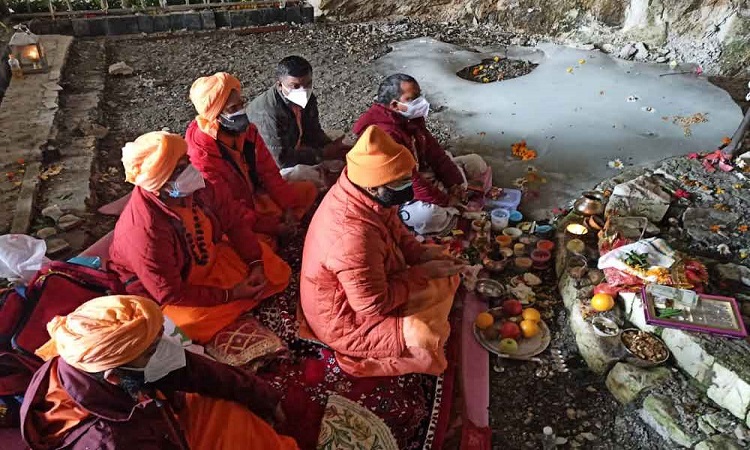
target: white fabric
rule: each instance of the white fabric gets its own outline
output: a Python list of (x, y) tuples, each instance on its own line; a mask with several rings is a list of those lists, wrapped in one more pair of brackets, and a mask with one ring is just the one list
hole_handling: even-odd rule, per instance
[(451, 225), (453, 217), (460, 213), (456, 208), (448, 207), (448, 208), (420, 201), (415, 201), (401, 206), (399, 212), (402, 221), (409, 227), (419, 234), (432, 234), (445, 232)]
[(34, 238), (28, 235), (14, 234), (0, 235), (0, 277), (6, 278), (12, 282), (21, 281), (25, 283), (30, 282), (33, 277), (40, 268), (49, 261), (45, 256), (46, 250), (46, 244), (44, 240)]
[(280, 169), (280, 173), (283, 179), (290, 182), (295, 182), (308, 181), (313, 183), (320, 190), (326, 189), (326, 183), (322, 171), (322, 167), (315, 165), (315, 166), (299, 164), (293, 167)]
[(186, 359), (185, 350), (181, 345), (166, 337), (162, 337), (158, 344), (155, 353), (153, 354), (144, 368), (140, 368), (123, 366), (126, 370), (144, 372), (144, 381), (148, 383), (152, 383), (166, 376), (173, 371), (180, 369), (186, 366)]
[(624, 261), (628, 253), (634, 251), (637, 253), (648, 255), (647, 262), (650, 267), (660, 267), (671, 268), (675, 261), (674, 257), (675, 253), (673, 249), (661, 238), (649, 238), (614, 249), (599, 258), (598, 265), (598, 269), (613, 268), (639, 276)]

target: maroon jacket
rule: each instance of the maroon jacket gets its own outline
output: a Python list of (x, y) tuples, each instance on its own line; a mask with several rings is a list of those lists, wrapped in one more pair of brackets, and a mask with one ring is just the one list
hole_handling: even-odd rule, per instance
[[(202, 174), (207, 182), (221, 187), (232, 194), (237, 200), (246, 204), (249, 208), (254, 209), (254, 194), (261, 189), (268, 194), (275, 203), (285, 209), (301, 206), (301, 201), (292, 186), (281, 177), (278, 167), (257, 129), (255, 125), (250, 125), (245, 133), (245, 142), (249, 143), (256, 153), (244, 155), (249, 167), (255, 166), (254, 175), (249, 176), (252, 181), (253, 176), (257, 179), (258, 185), (248, 184), (244, 175), (239, 172), (240, 168), (224, 157), (216, 140), (198, 128), (197, 124), (194, 120), (189, 126), (186, 132), (186, 141), (188, 145), (188, 154), (191, 162)], [(267, 234), (276, 234), (278, 230), (278, 220), (258, 215), (253, 227), (257, 232)], [(253, 162), (247, 159), (253, 157)]]
[[(26, 392), (21, 410), (22, 435), (26, 443), (34, 450), (98, 450), (170, 450), (179, 448), (180, 433), (175, 435), (166, 432), (172, 428), (179, 430), (178, 424), (170, 419), (169, 410), (158, 406), (154, 400), (148, 400), (138, 403), (119, 387), (100, 381), (92, 376), (69, 365), (60, 358), (55, 358), (42, 366), (34, 376)], [(240, 369), (215, 362), (201, 356), (186, 351), (187, 366), (173, 372), (151, 385), (169, 398), (166, 402), (173, 411), (179, 411), (180, 393), (196, 393), (208, 397), (233, 401), (246, 406), (257, 415), (270, 420), (281, 396), (264, 381)], [(55, 442), (50, 442), (47, 430), (54, 426), (45, 420), (42, 414), (50, 411), (53, 405), (44, 400), (49, 388), (50, 371), (55, 361), (60, 384), (74, 401), (90, 415)]]
[[(220, 288), (190, 285), (186, 281), (192, 262), (180, 217), (159, 201), (158, 197), (136, 186), (128, 203), (118, 219), (109, 253), (113, 269), (120, 275), (128, 293), (152, 298), (161, 305), (198, 306), (213, 306), (221, 304), (227, 297), (227, 292)], [(248, 263), (261, 259), (261, 250), (257, 237), (249, 225), (255, 222), (255, 212), (235, 200), (219, 186), (208, 185), (191, 196), (213, 223), (213, 236), (206, 236), (218, 242), (225, 234), (241, 258)]]
[[(436, 178), (448, 188), (464, 182), (461, 172), (427, 128), (424, 118), (408, 119), (381, 104), (373, 104), (354, 124), (353, 131), (356, 135), (360, 136), (369, 125), (376, 125), (388, 134), (398, 143), (405, 146), (411, 150), (418, 162), (418, 170), (422, 172), (431, 169), (435, 174)], [(448, 206), (449, 196), (436, 187), (419, 172), (415, 172), (413, 179), (414, 199), (442, 206)]]

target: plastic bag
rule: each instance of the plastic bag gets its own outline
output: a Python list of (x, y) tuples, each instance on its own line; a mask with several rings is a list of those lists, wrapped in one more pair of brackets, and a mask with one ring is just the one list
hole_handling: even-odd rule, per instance
[(28, 283), (42, 266), (48, 263), (49, 259), (45, 257), (46, 249), (46, 244), (44, 240), (34, 238), (28, 235), (14, 234), (0, 236), (0, 277), (9, 279), (12, 282), (19, 282)]

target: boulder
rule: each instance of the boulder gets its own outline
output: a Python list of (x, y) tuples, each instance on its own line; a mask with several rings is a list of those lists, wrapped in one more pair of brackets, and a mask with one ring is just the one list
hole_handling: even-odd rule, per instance
[(702, 208), (692, 207), (685, 210), (682, 219), (684, 227), (688, 234), (693, 240), (710, 246), (728, 242), (728, 239), (720, 234), (712, 231), (712, 226), (717, 225), (724, 230), (731, 230), (735, 228), (739, 220), (739, 215), (732, 212), (720, 211), (713, 208)]
[(694, 450), (740, 450), (740, 448), (737, 444), (735, 440), (723, 435), (715, 435), (710, 438), (699, 443), (694, 447)]
[(625, 216), (644, 216), (654, 223), (660, 223), (669, 208), (671, 199), (670, 195), (663, 190), (659, 184), (653, 177), (646, 175), (642, 175), (630, 181), (616, 185), (613, 190), (605, 211), (607, 216), (616, 211), (618, 215)]
[(608, 375), (606, 381), (606, 386), (615, 397), (619, 401), (624, 404), (630, 403), (637, 398), (640, 393), (655, 386), (669, 378), (671, 371), (664, 367), (657, 367), (649, 369), (640, 368), (624, 362), (620, 362), (615, 365)]
[(618, 52), (618, 57), (622, 59), (631, 59), (637, 52), (637, 50), (634, 44), (630, 43), (628, 43), (620, 49), (619, 54)]
[(634, 56), (635, 60), (640, 61), (644, 61), (648, 60), (649, 52), (645, 44), (641, 42), (637, 42), (634, 47), (636, 51)]
[(651, 394), (644, 400), (642, 408), (639, 412), (640, 417), (650, 426), (663, 437), (670, 440), (683, 447), (689, 448), (699, 442), (702, 436), (683, 427), (681, 418), (671, 399), (663, 395)]

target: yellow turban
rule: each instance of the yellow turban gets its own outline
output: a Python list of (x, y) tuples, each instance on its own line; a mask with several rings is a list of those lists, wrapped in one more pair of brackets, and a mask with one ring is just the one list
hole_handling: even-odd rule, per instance
[(126, 181), (138, 186), (150, 192), (157, 192), (169, 180), (179, 161), (187, 152), (187, 144), (180, 135), (160, 131), (143, 134), (133, 142), (127, 143), (122, 150), (122, 159), (126, 176)]
[(200, 130), (207, 134), (215, 139), (217, 138), (219, 126), (217, 119), (227, 102), (232, 90), (241, 91), (241, 86), (240, 82), (236, 77), (224, 72), (220, 72), (210, 76), (198, 78), (192, 85), (190, 91), (190, 98), (198, 114), (196, 121)]
[(88, 301), (66, 316), (57, 316), (50, 321), (46, 327), (52, 338), (35, 352), (43, 359), (48, 360), (58, 355), (68, 364), (83, 371), (91, 373), (103, 371), (127, 364), (142, 355), (156, 339), (163, 327), (164, 318), (159, 306), (153, 301), (139, 296), (105, 296)]
[(405, 178), (411, 174), (416, 166), (416, 162), (411, 152), (405, 147), (397, 143), (387, 134), (376, 126), (369, 126), (361, 136), (355, 145), (346, 155), (348, 177), (353, 183), (362, 187), (378, 187)]

